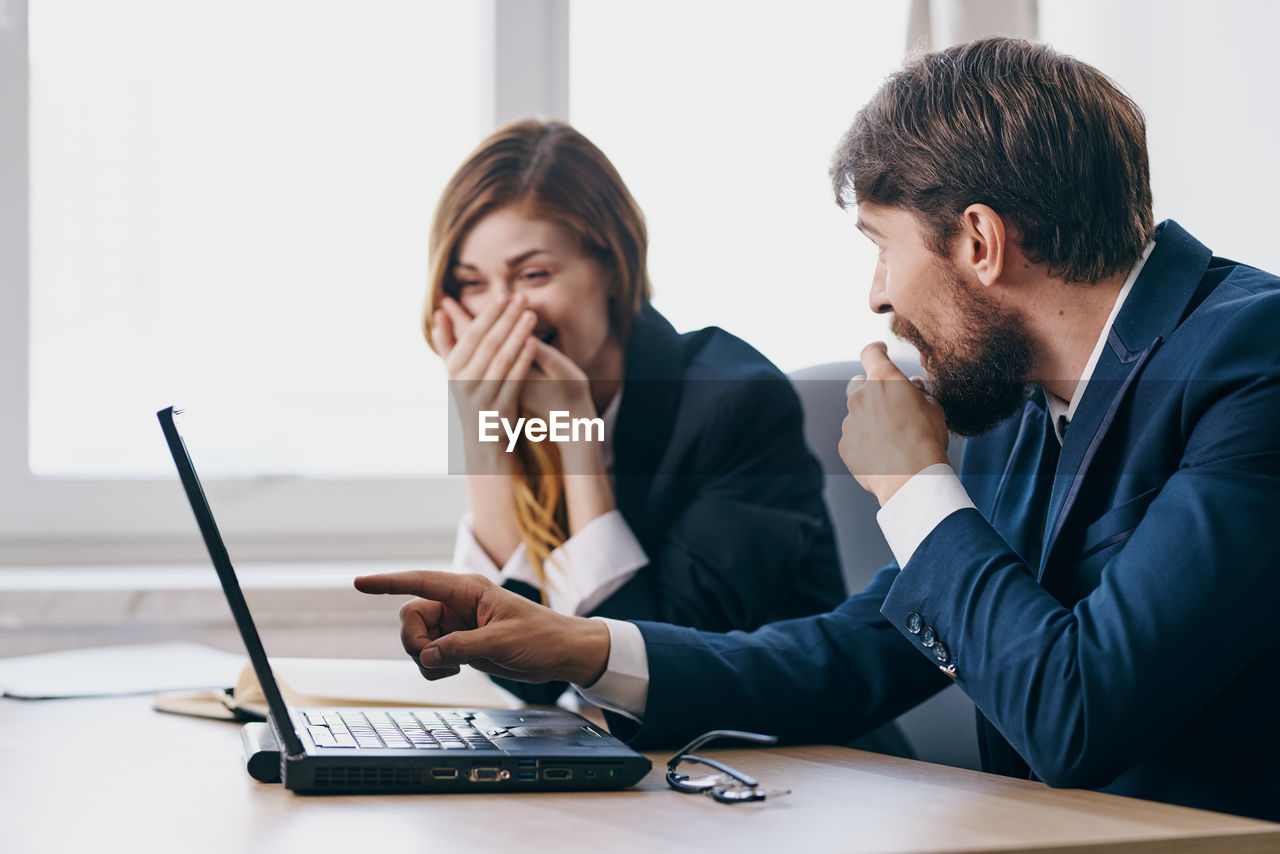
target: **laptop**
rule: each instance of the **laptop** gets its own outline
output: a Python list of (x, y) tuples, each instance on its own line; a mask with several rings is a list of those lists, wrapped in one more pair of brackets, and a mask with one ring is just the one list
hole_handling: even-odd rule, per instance
[(288, 708), (274, 678), (230, 559), (174, 419), (181, 412), (170, 407), (157, 413), (178, 473), (269, 707), (269, 721), (280, 746), (280, 776), (285, 787), (298, 793), (451, 792), (500, 792), (615, 789), (633, 785), (647, 774), (652, 763), (585, 719), (562, 709), (324, 708)]

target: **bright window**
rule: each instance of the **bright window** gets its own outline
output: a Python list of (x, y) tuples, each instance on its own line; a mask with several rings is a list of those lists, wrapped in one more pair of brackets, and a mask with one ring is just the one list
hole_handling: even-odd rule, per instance
[[(719, 324), (754, 344), (784, 369), (855, 357), (867, 341), (891, 336), (866, 304), (875, 251), (832, 201), (827, 172), (830, 155), (858, 109), (903, 59), (909, 2), (807, 0), (786, 5), (721, 0), (372, 0), (357, 5), (330, 0), (0, 0), (0, 127), (0, 254), (0, 562), (195, 557), (199, 547), (152, 412), (171, 403), (189, 410), (183, 425), (232, 551), (265, 559), (445, 556), (464, 501), (460, 479), (432, 476), (445, 470), (445, 380), (418, 329), (431, 209), (447, 176), (495, 122), (533, 114), (568, 115), (616, 164), (648, 216), (656, 303), (680, 329)], [(1280, 133), (1268, 62), (1280, 7), (1257, 0), (1222, 0), (1212, 10), (1146, 0), (1038, 0), (1041, 35), (1116, 77), (1148, 113), (1156, 215), (1176, 218), (1220, 253), (1280, 271), (1280, 244), (1270, 238), (1269, 200), (1280, 192), (1271, 143)]]
[(642, 3), (573, 2), (570, 33), (570, 100), (572, 121), (612, 159), (648, 217), (655, 304), (681, 330), (716, 324), (746, 339), (786, 370), (829, 361), (856, 359), (862, 346), (878, 338), (890, 341), (886, 320), (870, 313), (867, 302), (876, 251), (834, 202), (827, 173), (831, 155), (858, 109), (901, 62), (907, 38), (907, 2), (704, 3), (652, 0)]
[(38, 475), (171, 475), (152, 412), (168, 404), (186, 407), (200, 440), (202, 474), (399, 475), (444, 471), (444, 383), (439, 361), (426, 347), (418, 327), (426, 276), (426, 238), (433, 205), (449, 174), (482, 135), (481, 4), (387, 0), (357, 4), (300, 0), (225, 0), (175, 3), (168, 0), (40, 0), (30, 5), (31, 340), (30, 465)]
[(1211, 6), (1143, 0), (1116, 3), (1105, 0), (1039, 0), (1041, 37), (1058, 48), (1098, 67), (1125, 89), (1145, 111), (1156, 221), (1173, 218), (1218, 254), (1273, 272), (1280, 272), (1280, 242), (1275, 239), (1273, 200), (1280, 195), (1280, 172), (1276, 159), (1276, 140), (1280, 138), (1280, 110), (1276, 109), (1275, 74), (1271, 65), (1276, 30), (1280, 27), (1280, 5), (1254, 0), (1225, 0)]

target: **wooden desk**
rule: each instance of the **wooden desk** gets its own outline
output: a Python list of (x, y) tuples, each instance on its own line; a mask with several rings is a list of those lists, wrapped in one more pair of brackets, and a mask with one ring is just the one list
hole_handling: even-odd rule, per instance
[(793, 794), (763, 803), (731, 806), (667, 790), (662, 774), (667, 754), (652, 754), (656, 769), (635, 789), (616, 793), (303, 797), (248, 778), (241, 763), (238, 725), (155, 713), (147, 697), (29, 702), (0, 699), (0, 850), (8, 852), (272, 852), (578, 852), (872, 852), (1046, 851), (1280, 852), (1280, 825), (1082, 791), (1048, 789), (1043, 785), (839, 748), (807, 747), (720, 751), (716, 754), (767, 783), (792, 788)]

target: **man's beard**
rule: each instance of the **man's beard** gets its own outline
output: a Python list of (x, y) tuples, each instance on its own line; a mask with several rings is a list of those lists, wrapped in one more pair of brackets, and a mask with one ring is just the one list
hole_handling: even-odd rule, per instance
[(891, 332), (917, 347), (929, 381), (930, 392), (942, 407), (949, 431), (964, 436), (978, 436), (1017, 413), (1026, 403), (1033, 356), (1031, 339), (1015, 313), (1003, 309), (990, 297), (969, 287), (953, 269), (943, 265), (945, 280), (942, 285), (945, 298), (959, 314), (964, 337), (956, 342), (928, 342), (916, 326), (895, 314), (891, 323)]

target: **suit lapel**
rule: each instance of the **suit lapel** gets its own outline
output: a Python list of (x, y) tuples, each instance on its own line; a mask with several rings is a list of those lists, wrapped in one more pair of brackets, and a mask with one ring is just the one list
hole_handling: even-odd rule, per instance
[[(620, 512), (630, 521), (648, 518), (640, 509), (670, 440), (680, 399), (684, 357), (684, 343), (666, 319), (646, 303), (640, 315), (635, 318), (626, 348), (623, 395), (614, 436), (615, 495)], [(643, 543), (644, 534), (637, 531)]]
[(1129, 351), (1113, 332), (1108, 337), (1108, 345), (1104, 350), (1067, 433), (1054, 477), (1041, 552), (1044, 557), (1040, 564), (1039, 577), (1043, 576), (1050, 555), (1100, 445), (1133, 383), (1163, 338), (1158, 336), (1140, 351)]
[(1157, 231), (1156, 244), (1115, 321), (1065, 437), (1052, 484), (1038, 576), (1042, 578), (1054, 548), (1072, 510), (1090, 466), (1127, 396), (1160, 343), (1176, 328), (1187, 311), (1210, 260), (1212, 253), (1173, 221), (1165, 221)]
[(1043, 392), (1037, 387), (1024, 410), (1022, 419), (1004, 468), (990, 514), (992, 524), (1032, 570), (1038, 565), (1049, 496), (1045, 485), (1052, 481), (1059, 454), (1059, 447), (1043, 403)]

